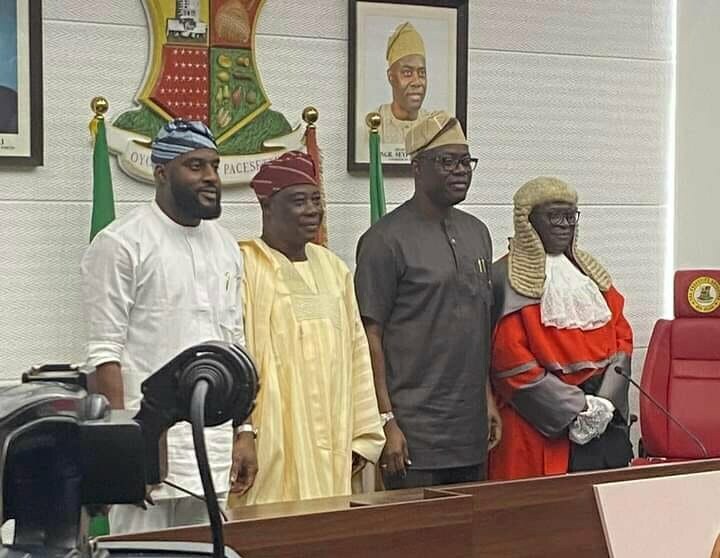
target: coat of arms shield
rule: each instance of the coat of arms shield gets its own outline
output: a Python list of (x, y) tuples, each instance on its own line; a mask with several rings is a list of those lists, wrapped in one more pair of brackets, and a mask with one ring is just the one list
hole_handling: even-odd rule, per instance
[(254, 54), (255, 28), (264, 0), (143, 0), (147, 16), (151, 42), (149, 59), (143, 83), (136, 97), (139, 108), (122, 113), (112, 122), (108, 139), (112, 151), (118, 153), (120, 167), (134, 177), (149, 181), (153, 179), (147, 144), (166, 121), (176, 118), (204, 121), (215, 134), (223, 164), (220, 170), (225, 184), (246, 183), (264, 161), (275, 157), (289, 149), (298, 149), (301, 144), (302, 131), (299, 126), (293, 128), (281, 113), (270, 110), (271, 103), (262, 85)]

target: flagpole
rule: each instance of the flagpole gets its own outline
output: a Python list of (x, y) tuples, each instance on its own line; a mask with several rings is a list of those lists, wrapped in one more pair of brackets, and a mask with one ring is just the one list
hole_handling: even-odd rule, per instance
[(316, 123), (319, 118), (319, 112), (315, 107), (309, 106), (302, 111), (302, 119), (306, 123), (305, 140), (306, 151), (315, 164), (316, 170), (316, 177), (321, 195), (321, 201), (323, 209), (323, 218), (319, 229), (313, 242), (322, 246), (327, 246), (328, 237), (327, 228), (327, 208), (325, 190), (323, 182), (322, 161), (322, 157), (317, 140), (317, 130)]
[(93, 139), (93, 185), (92, 210), (90, 228), (90, 241), (103, 228), (115, 219), (115, 214), (111, 174), (105, 122), (105, 115), (110, 107), (106, 98), (98, 96), (93, 98), (90, 104), (94, 114), (89, 126)]
[(370, 202), (371, 224), (373, 224), (381, 218), (386, 212), (386, 206), (383, 180), (379, 130), (382, 122), (382, 118), (378, 112), (371, 112), (366, 115), (365, 122), (369, 129), (369, 191)]
[[(369, 130), (369, 141), (368, 145), (369, 153), (369, 188), (370, 220), (371, 226), (375, 223), (385, 214), (386, 210), (382, 169), (382, 163), (380, 149), (380, 139), (379, 132), (382, 122), (381, 115), (377, 112), (371, 112), (366, 115), (365, 122)], [(379, 491), (385, 490), (379, 460), (373, 469), (374, 485), (374, 490)]]

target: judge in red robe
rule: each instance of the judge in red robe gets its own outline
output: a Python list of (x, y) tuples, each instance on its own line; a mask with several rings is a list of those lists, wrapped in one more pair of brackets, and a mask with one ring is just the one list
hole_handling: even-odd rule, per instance
[(493, 266), (496, 301), (496, 325), (494, 333), (491, 376), (500, 409), (504, 432), (502, 440), (489, 456), (489, 479), (504, 480), (626, 466), (633, 456), (628, 431), (628, 383), (615, 369), (629, 374), (632, 349), (632, 329), (623, 315), (624, 299), (612, 284), (610, 276), (594, 258), (577, 247), (579, 213), (576, 192), (560, 180), (540, 177), (524, 185), (514, 196), (514, 237), (510, 242), (509, 253)]

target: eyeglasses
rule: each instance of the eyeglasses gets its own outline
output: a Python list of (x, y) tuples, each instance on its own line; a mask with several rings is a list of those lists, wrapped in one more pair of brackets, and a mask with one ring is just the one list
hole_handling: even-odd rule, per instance
[(563, 225), (565, 223), (570, 226), (574, 226), (578, 223), (580, 216), (580, 210), (573, 211), (575, 212), (555, 211), (545, 212), (545, 214), (552, 225), (559, 226)]
[(421, 157), (424, 159), (435, 162), (443, 171), (450, 173), (455, 171), (460, 166), (471, 171), (475, 170), (478, 163), (478, 159), (466, 155), (458, 158), (446, 155), (440, 155), (433, 157)]

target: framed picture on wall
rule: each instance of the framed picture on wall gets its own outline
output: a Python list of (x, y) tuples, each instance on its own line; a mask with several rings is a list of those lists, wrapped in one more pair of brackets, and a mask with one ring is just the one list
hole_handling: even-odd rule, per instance
[(384, 172), (408, 174), (409, 160), (405, 152), (404, 139), (406, 131), (421, 117), (434, 110), (444, 110), (456, 115), (465, 130), (466, 124), (467, 94), (468, 0), (349, 0), (349, 81), (348, 104), (348, 171), (367, 171), (369, 160), (367, 114), (373, 112), (380, 113), (382, 123), (379, 131)]
[(19, 165), (39, 166), (43, 164), (43, 101), (42, 78), (42, 15), (41, 0), (0, 0), (0, 166)]

